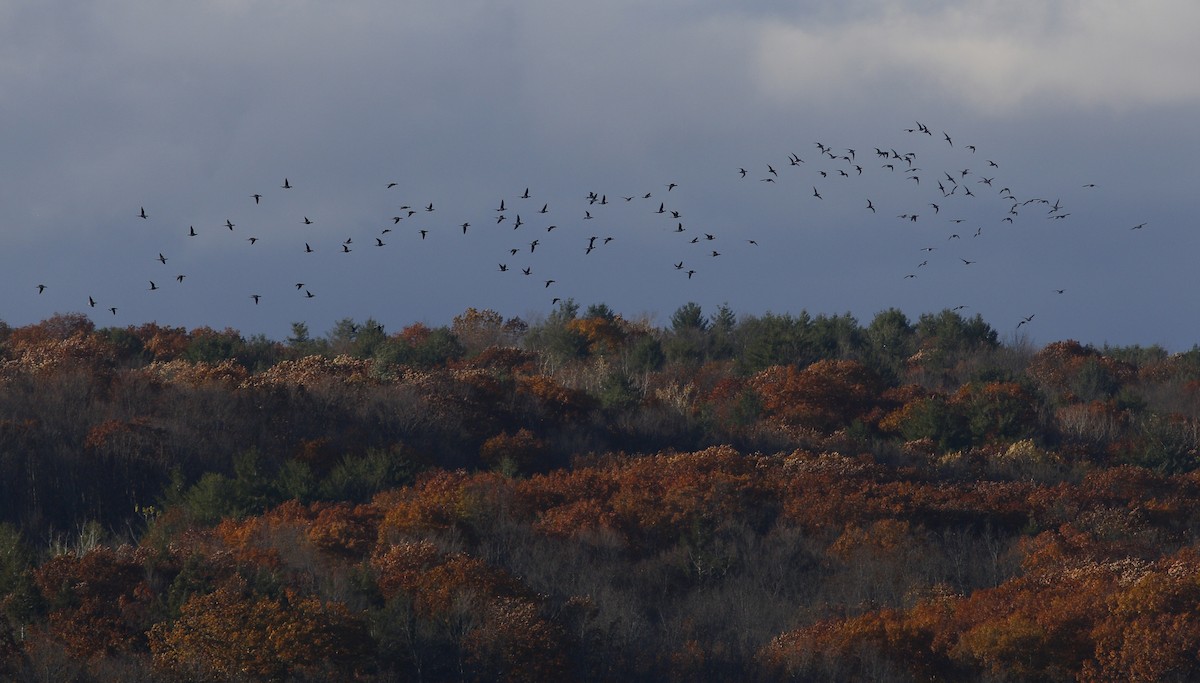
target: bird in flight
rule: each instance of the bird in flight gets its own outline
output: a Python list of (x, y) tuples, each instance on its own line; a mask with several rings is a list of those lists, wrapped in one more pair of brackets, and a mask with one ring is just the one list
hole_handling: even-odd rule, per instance
[(256, 205), (260, 204), (260, 201), (263, 195), (255, 193), (257, 194), (250, 195), (254, 198)]
[(189, 237), (194, 237), (198, 235), (195, 231), (194, 226), (189, 226)]
[(281, 187), (284, 189), (292, 189), (293, 186), (289, 182), (288, 178), (285, 177), (284, 183)]
[(159, 253), (158, 257), (156, 260), (160, 261), (160, 263), (164, 264), (167, 262), (167, 258), (161, 253)]
[(261, 297), (261, 295), (257, 294), (253, 294), (249, 297), (253, 299), (255, 304), (258, 305)]
[(38, 286), (37, 284), (38, 294), (42, 294), (46, 288), (47, 287), (43, 284), (39, 284)]
[(235, 225), (228, 218), (225, 223), (226, 227), (231, 231), (232, 231)]
[(159, 289), (159, 287), (152, 281), (148, 281), (150, 282), (150, 286), (149, 290), (152, 291)]
[(144, 208), (145, 207), (140, 207), (139, 217), (143, 219), (147, 219), (149, 217), (148, 216)]

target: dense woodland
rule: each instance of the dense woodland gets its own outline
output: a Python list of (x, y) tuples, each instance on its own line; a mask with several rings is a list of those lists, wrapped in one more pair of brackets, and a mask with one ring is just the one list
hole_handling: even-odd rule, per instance
[(343, 320), (322, 337), (297, 324), (285, 342), (204, 328), (102, 328), (74, 313), (0, 333), (0, 678), (35, 681), (671, 681), (1180, 681), (1200, 679), (1200, 472), (1200, 348), (1173, 354), (1156, 347), (1093, 347), (1066, 340), (1038, 348), (950, 310), (911, 319), (890, 309), (864, 325), (849, 315), (746, 315), (685, 304), (661, 327), (569, 301), (535, 324), (469, 308), (445, 328), (414, 324), (394, 334), (373, 321)]

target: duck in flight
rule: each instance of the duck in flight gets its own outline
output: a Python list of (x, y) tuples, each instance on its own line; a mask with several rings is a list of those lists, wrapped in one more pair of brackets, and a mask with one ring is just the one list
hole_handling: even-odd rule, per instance
[(285, 177), (284, 183), (281, 187), (284, 189), (292, 189), (293, 186), (289, 182), (288, 178)]

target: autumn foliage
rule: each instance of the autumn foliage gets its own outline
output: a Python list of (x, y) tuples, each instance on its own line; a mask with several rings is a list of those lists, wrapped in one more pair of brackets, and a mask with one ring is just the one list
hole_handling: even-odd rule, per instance
[(69, 314), (15, 329), (0, 324), (0, 678), (17, 680), (354, 681), (1000, 681), (1183, 681), (1200, 679), (1200, 556), (1195, 549), (1200, 516), (1200, 353), (1055, 342), (1038, 349), (1004, 346), (986, 323), (947, 311), (912, 322), (893, 309), (862, 328), (850, 316), (704, 316), (695, 303), (679, 310), (665, 330), (594, 305), (583, 313), (569, 301), (536, 325), (471, 308), (442, 328), (416, 323), (396, 333), (346, 319), (321, 339), (299, 326), (287, 344), (208, 328), (98, 328), (85, 315)]

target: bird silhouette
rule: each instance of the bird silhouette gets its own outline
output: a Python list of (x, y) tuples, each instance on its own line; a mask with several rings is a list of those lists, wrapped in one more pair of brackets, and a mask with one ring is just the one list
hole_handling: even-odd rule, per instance
[(293, 186), (289, 182), (288, 178), (285, 177), (284, 183), (281, 187), (284, 189), (292, 189)]
[(146, 219), (148, 218), (148, 216), (144, 208), (145, 207), (140, 207), (139, 218)]
[(41, 294), (45, 291), (46, 287), (44, 284), (40, 284), (36, 286), (37, 289), (39, 294)]
[(250, 195), (254, 198), (256, 205), (260, 204), (260, 201), (263, 195), (255, 193), (257, 194)]
[(249, 297), (253, 299), (255, 304), (258, 305), (261, 297), (261, 295), (257, 294), (253, 294)]

